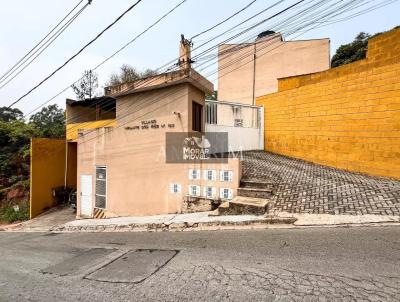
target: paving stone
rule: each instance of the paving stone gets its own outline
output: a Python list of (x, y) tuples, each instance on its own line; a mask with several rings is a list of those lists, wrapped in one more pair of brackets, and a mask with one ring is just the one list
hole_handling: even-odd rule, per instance
[(339, 214), (356, 215), (364, 214), (393, 215), (400, 215), (400, 181), (386, 178), (375, 177), (319, 165), (304, 161), (263, 151), (248, 151), (243, 153), (242, 163), (243, 173), (242, 178), (249, 180), (259, 180), (271, 184), (273, 188), (275, 206), (274, 210), (298, 213)]

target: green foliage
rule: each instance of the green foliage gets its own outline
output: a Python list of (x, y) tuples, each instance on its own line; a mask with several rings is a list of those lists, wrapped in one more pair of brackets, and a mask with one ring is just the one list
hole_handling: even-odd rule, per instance
[(65, 137), (65, 116), (64, 111), (55, 104), (42, 108), (41, 111), (35, 114), (30, 117), (30, 124), (36, 127), (40, 133), (40, 137), (53, 138), (60, 138)]
[[(0, 108), (0, 208), (7, 202), (6, 198), (10, 190), (15, 190), (22, 189), (25, 197), (29, 194), (30, 145), (30, 139), (33, 137), (39, 137), (58, 138), (65, 135), (64, 115), (64, 111), (56, 105), (50, 105), (34, 115), (30, 118), (30, 122), (26, 123), (20, 110), (16, 109)], [(20, 220), (25, 217), (23, 212), (14, 213), (6, 209), (4, 214), (7, 221)]]
[(0, 221), (3, 221), (8, 223), (12, 223), (14, 222), (28, 220), (29, 218), (29, 208), (26, 204), (28, 203), (26, 203), (20, 206), (18, 211), (16, 211), (13, 206), (9, 205), (8, 205), (0, 209)]
[(217, 101), (218, 99), (218, 92), (219, 91), (215, 90), (210, 94), (206, 94), (205, 99), (208, 100), (213, 100)]
[(338, 48), (334, 56), (332, 57), (331, 64), (332, 67), (337, 67), (343, 65), (363, 59), (367, 56), (366, 55), (368, 44), (368, 40), (371, 36), (367, 33), (361, 32), (356, 37), (354, 41), (348, 44), (342, 45)]
[(10, 108), (3, 106), (5, 107), (0, 107), (0, 120), (6, 122), (17, 121), (22, 121), (23, 119), (23, 114), (19, 109), (15, 108)]
[(29, 172), (29, 153), (29, 148), (30, 138), (33, 136), (39, 136), (39, 131), (31, 124), (26, 124), (22, 121), (17, 120), (9, 122), (0, 121), (0, 179), (6, 179), (6, 183), (10, 185), (28, 176)]
[(82, 78), (78, 83), (77, 85), (73, 84), (71, 87), (76, 95), (77, 99), (80, 100), (84, 100), (87, 98), (91, 99), (92, 98), (98, 96), (97, 90), (98, 86), (98, 74), (91, 71), (85, 71)]
[[(371, 36), (370, 34), (364, 32), (360, 32), (355, 38), (353, 42), (346, 44), (340, 46), (336, 51), (336, 52), (332, 58), (331, 63), (331, 67), (337, 67), (343, 65), (363, 59), (367, 58), (366, 57), (368, 45), (368, 40), (378, 35), (383, 34), (380, 32), (375, 34)], [(396, 26), (391, 30), (400, 28), (400, 26)]]
[(131, 82), (144, 78), (156, 75), (158, 74), (157, 71), (150, 69), (146, 69), (145, 71), (141, 72), (139, 71), (135, 68), (127, 64), (123, 64), (120, 69), (120, 72), (118, 73), (111, 74), (109, 80), (106, 85), (109, 86), (113, 86)]

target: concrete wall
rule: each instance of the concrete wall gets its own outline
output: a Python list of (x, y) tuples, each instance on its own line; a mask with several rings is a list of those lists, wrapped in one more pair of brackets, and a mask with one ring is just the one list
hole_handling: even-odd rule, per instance
[[(280, 35), (275, 35), (256, 40), (256, 43), (244, 44), (227, 44), (219, 46), (218, 69), (218, 97), (220, 101), (224, 101), (239, 102), (247, 104), (253, 104), (253, 89), (254, 67), (255, 64), (255, 97), (278, 91), (278, 78), (322, 71), (328, 69), (330, 65), (330, 43), (329, 39), (298, 41), (281, 41)], [(254, 65), (254, 52), (256, 55), (256, 61)]]
[(52, 190), (54, 187), (63, 186), (65, 179), (65, 140), (59, 140), (40, 138), (31, 139), (30, 153), (31, 157), (30, 170), (30, 218), (32, 219), (54, 205), (52, 194)]
[[(183, 196), (187, 193), (189, 164), (165, 164), (165, 132), (188, 132), (191, 128), (191, 101), (204, 103), (204, 93), (188, 83), (184, 83), (164, 88), (117, 97), (117, 126), (112, 129), (103, 128), (83, 131), (78, 137), (78, 178), (84, 174), (93, 175), (93, 194), (95, 190), (95, 165), (107, 166), (107, 201), (106, 216), (150, 215), (181, 212)], [(170, 194), (169, 190), (171, 182), (181, 184), (182, 188), (182, 194)], [(158, 128), (141, 129), (144, 123), (155, 119)], [(231, 162), (226, 166), (234, 166), (239, 174), (239, 165), (237, 160)], [(78, 216), (80, 215), (80, 194), (78, 194)], [(78, 193), (81, 191), (79, 182), (78, 184)]]
[(400, 29), (396, 29), (369, 40), (367, 59), (318, 73), (279, 80), (279, 92), (258, 98), (257, 104), (265, 106), (265, 150), (339, 168), (376, 175), (400, 178)]
[[(219, 153), (232, 152), (254, 150), (263, 150), (263, 143), (260, 139), (262, 136), (261, 129), (259, 128), (242, 127), (222, 126), (223, 125), (206, 124), (206, 132), (228, 132), (228, 149), (224, 149), (218, 150)], [(214, 138), (211, 136), (211, 140)], [(213, 144), (212, 140), (211, 142), (212, 146)]]

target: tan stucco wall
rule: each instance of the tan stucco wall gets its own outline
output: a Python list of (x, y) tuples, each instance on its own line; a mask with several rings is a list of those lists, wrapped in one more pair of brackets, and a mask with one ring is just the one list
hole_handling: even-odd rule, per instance
[(328, 69), (330, 65), (330, 43), (329, 39), (297, 41), (282, 41), (278, 35), (273, 38), (265, 38), (257, 40), (256, 43), (244, 44), (224, 44), (219, 47), (218, 68), (218, 99), (221, 101), (228, 101), (249, 104), (253, 104), (253, 94), (254, 52), (256, 53), (255, 84), (255, 97), (278, 91), (278, 78), (317, 72)]
[[(78, 178), (83, 174), (93, 175), (93, 203), (95, 188), (95, 165), (107, 166), (107, 201), (106, 216), (150, 215), (181, 212), (183, 197), (187, 193), (189, 164), (165, 164), (165, 132), (187, 132), (191, 127), (190, 116), (191, 100), (204, 103), (204, 94), (189, 84), (180, 84), (174, 86), (130, 95), (117, 98), (117, 127), (110, 129), (103, 128), (92, 130), (88, 130), (78, 136)], [(141, 122), (150, 120), (156, 120), (158, 125), (165, 124), (166, 128), (133, 130), (125, 127), (141, 126)], [(169, 187), (171, 183), (179, 183), (182, 187), (182, 194), (169, 194)], [(239, 160), (231, 160), (226, 166), (236, 169), (235, 174), (239, 174)], [(229, 183), (229, 187), (238, 188), (238, 178), (235, 182)], [(78, 216), (80, 215), (80, 199), (78, 193)], [(169, 128), (167, 124), (174, 124), (174, 128)], [(80, 193), (80, 185), (78, 180), (78, 191)], [(174, 113), (180, 113), (180, 117)]]

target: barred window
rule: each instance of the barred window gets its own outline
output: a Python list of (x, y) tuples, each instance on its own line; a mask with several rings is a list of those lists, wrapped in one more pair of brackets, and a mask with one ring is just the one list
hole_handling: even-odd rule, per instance
[(102, 166), (96, 166), (96, 170), (95, 197), (95, 207), (97, 208), (104, 209), (106, 208), (107, 188), (107, 172), (106, 167)]

